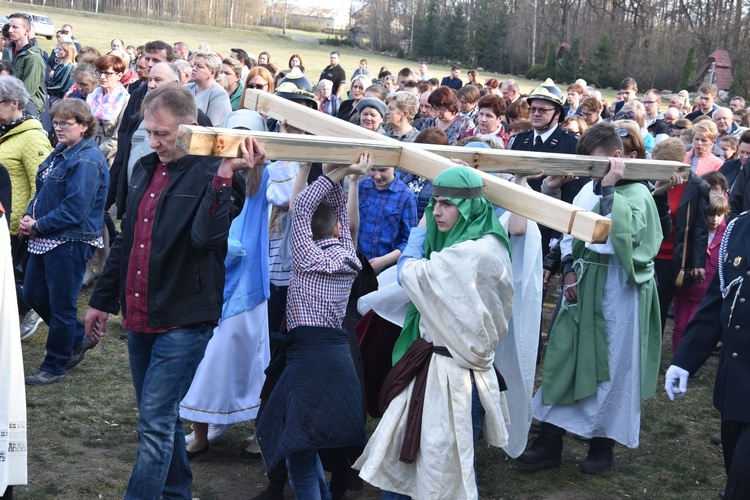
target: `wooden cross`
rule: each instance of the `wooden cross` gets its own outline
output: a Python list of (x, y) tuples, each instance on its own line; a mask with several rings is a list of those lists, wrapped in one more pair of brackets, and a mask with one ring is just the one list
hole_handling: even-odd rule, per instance
[[(455, 159), (454, 151), (434, 146), (424, 149), (415, 144), (403, 143), (266, 92), (247, 88), (244, 100), (245, 107), (281, 121), (285, 119), (288, 125), (322, 137), (288, 134), (273, 134), (247, 131), (181, 126), (178, 141), (178, 148), (187, 154), (236, 157), (238, 143), (251, 134), (265, 147), (269, 158), (280, 160), (297, 160), (313, 162), (336, 163), (356, 162), (362, 151), (373, 151), (377, 164), (396, 167), (432, 180), (442, 171), (455, 165), (450, 160), (437, 154), (437, 150)], [(485, 183), (486, 197), (494, 204), (554, 229), (571, 235), (586, 242), (601, 243), (606, 242), (612, 222), (602, 216), (539, 193), (526, 189), (487, 173), (481, 168), (476, 170)], [(571, 165), (577, 165), (580, 175), (602, 177), (606, 172), (606, 159), (560, 155), (551, 162), (551, 154), (535, 158), (534, 154), (504, 151), (502, 156), (513, 159), (512, 167), (506, 171), (528, 174), (540, 172), (540, 163), (546, 173), (564, 173), (572, 171)], [(503, 168), (496, 150), (462, 150), (463, 155), (469, 155), (469, 165), (483, 163), (485, 168)], [(662, 162), (649, 162), (643, 168), (658, 168), (672, 172), (689, 168), (682, 164)], [(489, 162), (494, 162), (495, 167), (488, 167)]]

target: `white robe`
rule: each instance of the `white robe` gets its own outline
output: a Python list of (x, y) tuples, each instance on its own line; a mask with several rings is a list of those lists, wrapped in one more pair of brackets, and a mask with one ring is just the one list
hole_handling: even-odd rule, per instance
[(27, 470), (26, 403), (18, 307), (9, 236), (5, 216), (0, 216), (0, 495), (3, 495), (8, 485), (27, 485)]
[[(533, 399), (534, 416), (542, 421), (550, 423), (585, 438), (606, 437), (631, 448), (638, 448), (641, 414), (639, 305), (637, 287), (627, 283), (628, 274), (615, 255), (613, 245), (608, 241), (603, 244), (586, 244), (589, 249), (610, 257), (602, 302), (603, 313), (605, 317), (610, 374), (620, 374), (608, 381), (599, 382), (596, 393), (570, 405), (545, 405), (542, 401), (542, 388), (538, 390)], [(591, 210), (600, 199), (593, 191), (593, 183), (587, 183), (573, 201), (574, 205)], [(571, 253), (572, 238), (565, 234), (561, 247), (563, 255)], [(563, 307), (578, 307), (574, 303)]]
[(495, 236), (487, 235), (477, 240), (463, 242), (432, 254), (429, 259), (412, 259), (405, 262), (401, 274), (402, 285), (421, 314), (419, 326), (420, 336), (435, 345), (447, 347), (453, 358), (433, 354), (428, 373), (423, 414), (420, 448), (414, 463), (408, 464), (398, 461), (405, 431), (409, 400), (414, 382), (391, 402), (363, 454), (354, 465), (363, 479), (379, 488), (408, 495), (418, 499), (454, 499), (478, 497), (474, 474), (474, 453), (471, 408), (471, 375), (473, 371), (480, 401), (485, 411), (484, 438), (491, 445), (499, 447), (508, 445), (509, 414), (504, 394), (499, 392), (498, 382), (492, 367), (497, 343), (506, 334), (513, 301), (513, 285), (509, 255), (506, 248)]

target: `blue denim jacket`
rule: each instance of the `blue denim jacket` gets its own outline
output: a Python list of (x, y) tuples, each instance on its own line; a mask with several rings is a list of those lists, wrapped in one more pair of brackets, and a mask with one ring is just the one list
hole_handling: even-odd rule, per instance
[[(36, 193), (27, 210), (37, 221), (37, 226), (40, 236), (70, 241), (86, 241), (101, 236), (104, 217), (104, 209), (109, 181), (108, 166), (96, 142), (92, 139), (84, 138), (72, 147), (60, 143), (41, 165), (36, 177)], [(46, 179), (42, 182), (41, 173), (49, 167)]]

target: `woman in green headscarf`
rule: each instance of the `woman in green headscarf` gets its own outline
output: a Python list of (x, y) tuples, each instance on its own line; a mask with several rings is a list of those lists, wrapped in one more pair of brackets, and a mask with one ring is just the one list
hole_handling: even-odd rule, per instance
[[(365, 480), (385, 491), (384, 499), (392, 492), (416, 498), (478, 498), (474, 469), (474, 443), (482, 424), (480, 414), (484, 412), (484, 438), (490, 445), (501, 447), (507, 444), (508, 411), (493, 364), (495, 346), (507, 332), (513, 297), (513, 287), (507, 234), (494, 213), (492, 205), (484, 196), (484, 186), (480, 176), (470, 168), (455, 167), (442, 172), (434, 181), (433, 197), (418, 228), (412, 230), (408, 245), (398, 263), (399, 280), (412, 302), (402, 333), (394, 349), (394, 363), (410, 348), (427, 349), (429, 362), (425, 366), (426, 381), (419, 388), (413, 379), (390, 401), (376, 430), (355, 466)], [(410, 401), (415, 390), (424, 392), (420, 426), (407, 430)], [(421, 434), (413, 454), (406, 452), (404, 437), (410, 442), (415, 432)], [(394, 372), (400, 371), (405, 363), (394, 366)]]

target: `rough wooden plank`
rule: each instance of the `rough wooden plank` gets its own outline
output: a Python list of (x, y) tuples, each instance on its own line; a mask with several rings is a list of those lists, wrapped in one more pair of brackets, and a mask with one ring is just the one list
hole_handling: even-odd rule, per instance
[[(570, 173), (580, 177), (603, 178), (609, 167), (608, 158), (599, 157), (519, 151), (501, 150), (433, 145), (417, 145), (427, 150), (444, 157), (461, 159), (473, 167), (486, 172), (494, 172), (526, 174), (542, 172), (546, 175), (563, 175)], [(633, 159), (625, 159), (625, 172), (624, 179), (633, 180), (669, 180), (674, 172), (680, 173), (686, 179), (690, 171), (690, 166), (680, 162)]]
[(356, 163), (363, 152), (368, 151), (374, 153), (375, 166), (394, 166), (400, 164), (401, 144), (369, 140), (357, 140), (333, 137), (275, 133), (233, 129), (211, 128), (197, 126), (181, 125), (178, 134), (178, 149), (188, 154), (203, 156), (238, 157), (239, 145), (248, 135), (252, 135), (264, 147), (268, 158), (292, 161), (307, 161), (327, 163)]
[[(481, 171), (533, 175), (543, 171), (545, 175), (564, 175), (569, 172), (580, 177), (602, 178), (608, 170), (607, 158), (573, 155), (549, 154), (530, 152), (494, 150), (425, 144), (413, 144), (417, 148), (429, 151), (445, 158), (458, 158)], [(354, 163), (365, 148), (376, 154), (376, 165), (385, 166), (397, 165), (401, 146), (381, 140), (357, 139), (315, 136), (301, 139), (299, 135), (251, 132), (266, 150), (269, 158), (284, 158), (288, 160), (313, 161), (332, 163)], [(229, 157), (236, 156), (239, 145), (250, 132), (241, 130), (184, 126), (180, 145), (187, 144), (182, 150), (190, 154)], [(626, 162), (625, 179), (634, 180), (668, 180), (674, 171), (686, 176), (691, 169), (688, 164), (651, 160), (630, 160)], [(315, 149), (308, 158), (305, 152), (308, 147)]]
[[(482, 149), (476, 148), (458, 148), (451, 146), (419, 145), (417, 146), (447, 158), (460, 158), (475, 168), (488, 172), (521, 173), (540, 173), (539, 165), (544, 165), (543, 171), (548, 175), (564, 175), (569, 172), (581, 177), (599, 178), (605, 176), (608, 166), (607, 158), (585, 156)], [(255, 110), (265, 115), (280, 121), (286, 119), (289, 124), (314, 135), (379, 141), (383, 142), (386, 138), (379, 134), (296, 104), (263, 91), (248, 89), (245, 94), (246, 108)], [(679, 172), (686, 179), (691, 167), (684, 163), (649, 160), (626, 159), (625, 179), (636, 180), (668, 180), (673, 172)]]
[[(363, 151), (373, 151), (377, 165), (396, 166), (422, 176), (433, 179), (441, 171), (455, 165), (450, 160), (419, 149), (416, 145), (411, 144), (331, 138), (291, 134), (281, 134), (209, 128), (182, 125), (178, 135), (178, 147), (184, 152), (195, 155), (233, 157), (237, 155), (239, 143), (250, 134), (265, 148), (268, 156), (275, 159), (337, 163), (355, 162)], [(606, 240), (609, 221), (597, 215), (588, 213), (571, 205), (518, 186), (481, 171), (476, 171), (485, 181), (488, 200), (507, 209), (553, 228), (588, 241), (594, 234), (595, 241)]]

